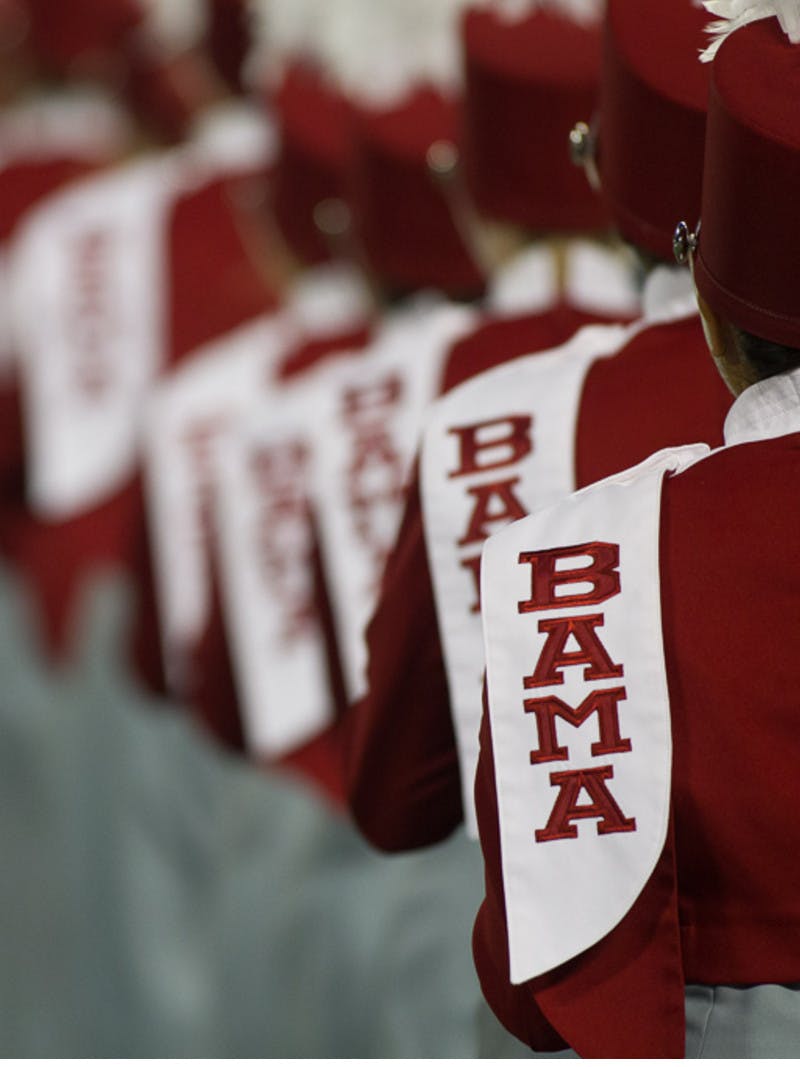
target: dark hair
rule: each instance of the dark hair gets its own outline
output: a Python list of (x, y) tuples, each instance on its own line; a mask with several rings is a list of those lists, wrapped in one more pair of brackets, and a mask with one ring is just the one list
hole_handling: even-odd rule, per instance
[(765, 379), (794, 369), (800, 366), (800, 349), (787, 346), (755, 336), (737, 327), (732, 326), (737, 346), (756, 372), (759, 379)]

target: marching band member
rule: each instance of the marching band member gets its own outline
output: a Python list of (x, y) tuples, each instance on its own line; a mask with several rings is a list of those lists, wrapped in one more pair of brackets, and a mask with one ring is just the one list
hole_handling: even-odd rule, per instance
[(534, 1047), (558, 1047), (559, 1038), (585, 1056), (781, 1056), (798, 1046), (796, 918), (792, 896), (796, 859), (792, 761), (797, 682), (791, 652), (797, 641), (793, 544), (800, 356), (800, 315), (794, 279), (798, 266), (800, 139), (797, 108), (800, 7), (792, 3), (707, 5), (717, 16), (709, 97), (701, 221), (680, 226), (675, 243), (681, 259), (691, 258), (711, 355), (736, 399), (725, 420), (724, 447), (671, 449), (498, 533), (485, 548), (482, 591), (487, 647), (488, 716), (484, 718), (476, 793), (486, 868), (486, 897), (475, 925), (474, 951), (485, 994), (505, 1025)]
[[(13, 332), (24, 402), (26, 450), (26, 503), (18, 502), (3, 531), (5, 549), (36, 590), (47, 648), (58, 658), (69, 653), (69, 626), (76, 596), (87, 573), (99, 567), (122, 566), (148, 589), (142, 566), (146, 555), (140, 487), (137, 475), (139, 422), (143, 400), (155, 377), (206, 340), (275, 305), (275, 294), (252, 259), (243, 231), (241, 206), (229, 194), (241, 177), (264, 171), (268, 140), (257, 130), (236, 153), (204, 142), (129, 157), (49, 198), (19, 226), (9, 259)], [(65, 43), (49, 39), (50, 23), (37, 10), (32, 21), (34, 42), (39, 28), (53, 47), (52, 61), (68, 64)], [(158, 683), (152, 627), (148, 625), (140, 661), (145, 677)], [(78, 43), (94, 39), (76, 16), (70, 23)]]
[[(341, 804), (338, 744), (326, 723), (320, 731), (303, 726), (296, 692), (276, 701), (268, 687), (287, 652), (286, 646), (270, 667), (271, 646), (261, 638), (257, 660), (242, 662), (242, 624), (251, 636), (263, 625), (258, 612), (285, 611), (296, 657), (304, 648), (318, 684), (313, 696), (326, 709), (343, 703), (341, 674), (326, 585), (317, 548), (313, 548), (310, 568), (306, 551), (306, 513), (302, 479), (288, 475), (289, 440), (280, 446), (281, 463), (272, 463), (259, 443), (241, 457), (241, 470), (209, 471), (212, 521), (207, 544), (210, 578), (204, 617), (190, 643), (191, 669), (185, 693), (202, 722), (223, 743), (267, 763), (300, 772), (336, 804)], [(255, 422), (269, 424), (288, 397), (300, 394), (306, 380), (338, 358), (353, 357), (369, 341), (371, 310), (370, 294), (357, 269), (332, 254), (325, 215), (346, 212), (347, 104), (314, 63), (298, 58), (287, 64), (274, 100), (281, 146), (270, 180), (271, 212), (276, 229), (267, 235), (280, 243), (290, 274), (282, 311), (286, 326), (276, 338), (272, 371), (260, 375), (261, 387), (242, 393), (235, 418), (229, 401), (225, 419), (216, 419), (225, 437), (240, 436), (239, 430), (256, 408)], [(280, 751), (256, 741), (265, 706), (270, 714), (297, 719), (301, 726), (284, 734)], [(254, 508), (253, 528), (231, 546), (217, 527), (238, 509)], [(231, 357), (220, 350), (216, 361), (221, 382), (231, 377)], [(209, 404), (218, 408), (225, 389), (206, 390), (204, 422), (209, 422)], [(236, 590), (238, 569), (250, 567), (242, 601)], [(165, 511), (162, 532), (174, 541), (174, 522)], [(251, 358), (256, 366), (264, 363), (268, 346), (261, 344)], [(175, 437), (174, 418), (165, 410), (164, 428)], [(310, 573), (296, 582), (291, 578), (293, 565)], [(255, 669), (260, 680), (254, 697), (249, 675)], [(260, 584), (280, 571), (276, 584), (262, 589)], [(219, 464), (229, 446), (219, 438)], [(173, 582), (173, 601), (186, 593)], [(287, 544), (285, 522), (292, 523), (293, 535)], [(288, 493), (296, 500), (296, 508), (289, 507)], [(248, 618), (245, 625), (238, 621), (242, 610)], [(311, 687), (311, 673), (303, 681)]]
[[(435, 405), (427, 421), (421, 459), (421, 493), (411, 497), (398, 543), (384, 574), (381, 600), (369, 627), (370, 668), (368, 697), (352, 712), (348, 730), (348, 786), (350, 803), (362, 831), (377, 846), (393, 851), (424, 846), (446, 838), (465, 819), (474, 834), (471, 788), (477, 754), (482, 658), (477, 586), (480, 545), (490, 532), (540, 504), (624, 467), (666, 444), (699, 438), (717, 443), (729, 398), (703, 357), (704, 343), (687, 272), (668, 268), (674, 210), (698, 211), (707, 78), (693, 59), (702, 40), (703, 15), (687, 1), (669, 6), (615, 0), (608, 9), (601, 76), (597, 165), (610, 211), (623, 236), (653, 263), (643, 290), (644, 317), (631, 327), (591, 327), (560, 348), (558, 332), (545, 353), (516, 359), (460, 385)], [(658, 23), (670, 64), (649, 40)], [(660, 130), (661, 142), (636, 136), (650, 124)], [(664, 154), (663, 143), (681, 144), (681, 154)], [(493, 351), (487, 343), (481, 358), (504, 351), (499, 341)], [(692, 403), (685, 401), (688, 382), (692, 382)]]

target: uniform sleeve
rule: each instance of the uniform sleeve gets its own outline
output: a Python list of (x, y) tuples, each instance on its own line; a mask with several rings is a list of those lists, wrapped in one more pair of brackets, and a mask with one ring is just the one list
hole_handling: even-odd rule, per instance
[(484, 997), (501, 1024), (526, 1045), (540, 1052), (561, 1050), (568, 1047), (547, 1021), (536, 1003), (529, 983), (512, 986), (510, 978), (506, 917), (503, 889), (495, 775), (489, 719), (486, 707), (486, 692), (484, 687), (484, 711), (480, 736), (480, 751), (475, 784), (475, 797), (481, 846), (484, 858), (485, 896), (477, 916), (473, 932), (473, 957)]
[(367, 630), (368, 654), (368, 695), (349, 710), (345, 723), (345, 774), (349, 806), (361, 832), (377, 848), (394, 853), (433, 844), (446, 838), (462, 821), (461, 787), (446, 677), (422, 525), (418, 477), (416, 472), (407, 497), (403, 522), (385, 570), (378, 606)]
[(0, 552), (8, 558), (29, 587), (34, 599), (44, 647), (54, 662), (62, 662), (73, 653), (75, 614), (86, 584), (92, 575), (108, 567), (119, 568), (135, 580), (138, 576), (133, 571), (137, 535), (142, 520), (140, 491), (137, 482), (130, 482), (100, 505), (56, 524), (35, 517), (26, 506), (18, 502), (7, 507), (0, 523)]
[(189, 688), (188, 696), (194, 713), (200, 722), (220, 744), (237, 752), (243, 752), (245, 748), (233, 669), (222, 607), (218, 568), (211, 559), (211, 601), (208, 618), (202, 635), (192, 650), (188, 684)]

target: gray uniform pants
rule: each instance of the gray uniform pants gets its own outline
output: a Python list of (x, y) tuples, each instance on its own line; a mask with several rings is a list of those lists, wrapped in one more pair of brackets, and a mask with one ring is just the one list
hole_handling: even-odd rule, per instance
[[(800, 986), (761, 985), (752, 987), (704, 986), (687, 986), (686, 995), (686, 1058), (792, 1058), (800, 1056)], [(578, 1058), (570, 1051), (552, 1054), (538, 1054), (531, 1051), (503, 1028), (484, 1003), (479, 1014), (480, 1055), (485, 1058)]]

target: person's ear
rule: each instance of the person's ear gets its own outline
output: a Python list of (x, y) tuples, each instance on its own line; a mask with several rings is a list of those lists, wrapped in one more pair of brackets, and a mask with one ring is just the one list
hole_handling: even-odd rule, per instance
[(724, 323), (713, 309), (708, 305), (700, 294), (696, 291), (696, 297), (704, 332), (709, 350), (715, 361), (725, 357), (729, 344), (730, 339)]
[(708, 348), (720, 374), (735, 397), (756, 381), (758, 376), (737, 343), (736, 337), (730, 323), (718, 315), (706, 302), (698, 292), (696, 296)]

